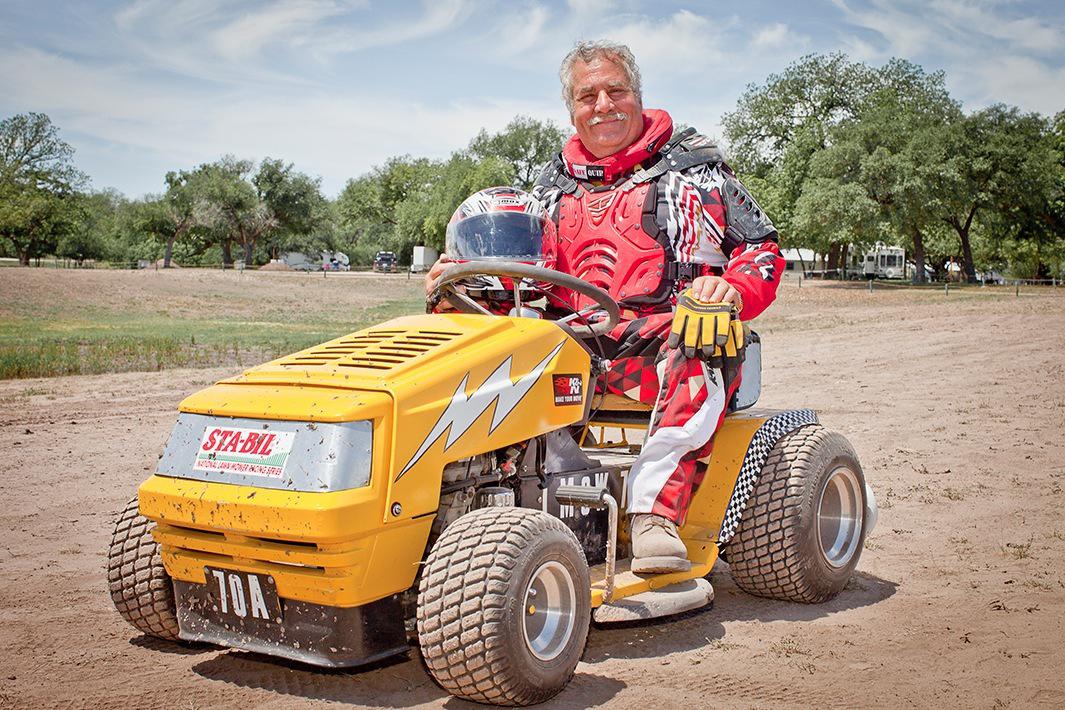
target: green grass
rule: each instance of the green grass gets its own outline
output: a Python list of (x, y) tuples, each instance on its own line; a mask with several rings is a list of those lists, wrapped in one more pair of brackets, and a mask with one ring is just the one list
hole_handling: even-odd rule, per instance
[(283, 309), (267, 309), (255, 314), (255, 320), (225, 318), (224, 305), (216, 317), (181, 318), (162, 313), (145, 313), (131, 310), (122, 314), (109, 309), (81, 308), (75, 316), (53, 306), (45, 306), (0, 318), (0, 379), (31, 378), (133, 371), (151, 371), (175, 368), (257, 364), (398, 316), (421, 312), (425, 306), (420, 298), (403, 297), (346, 315), (328, 314), (295, 320)]

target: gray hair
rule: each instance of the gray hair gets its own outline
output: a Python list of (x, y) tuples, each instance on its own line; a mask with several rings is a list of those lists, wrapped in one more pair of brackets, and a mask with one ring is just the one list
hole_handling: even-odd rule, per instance
[(562, 95), (568, 110), (572, 116), (574, 109), (574, 100), (572, 94), (573, 65), (579, 60), (585, 63), (589, 63), (597, 58), (613, 62), (626, 73), (633, 92), (642, 103), (642, 94), (641, 75), (633, 54), (626, 45), (606, 40), (594, 40), (592, 41), (579, 41), (562, 61), (559, 72), (559, 76), (562, 86)]

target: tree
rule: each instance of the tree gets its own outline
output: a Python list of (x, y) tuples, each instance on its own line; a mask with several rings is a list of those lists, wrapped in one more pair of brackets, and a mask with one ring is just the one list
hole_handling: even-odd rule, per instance
[(292, 165), (277, 159), (265, 158), (252, 181), (259, 199), (273, 215), (276, 226), (264, 231), (263, 236), (269, 239), (268, 247), (272, 258), (279, 258), (280, 250), (306, 244), (308, 236), (318, 233), (316, 244), (321, 242), (322, 232), (327, 230), (330, 214), (320, 190), (320, 180), (294, 170)]
[(933, 184), (942, 219), (957, 236), (961, 254), (963, 273), (969, 282), (977, 280), (971, 235), (981, 219), (990, 224), (993, 211), (1008, 214), (1021, 225), (1041, 209), (1053, 188), (1056, 156), (1048, 138), (1049, 128), (1045, 119), (1037, 114), (1023, 114), (1016, 108), (998, 104), (930, 130), (928, 140), (934, 146), (927, 157), (943, 166)]
[(527, 190), (531, 189), (545, 164), (560, 150), (567, 136), (565, 132), (550, 121), (541, 122), (526, 116), (517, 116), (499, 133), (490, 135), (483, 128), (468, 146), (468, 153), (475, 161), (483, 161), (489, 158), (497, 158), (510, 165), (512, 169), (514, 186)]
[(202, 193), (205, 188), (205, 170), (202, 166), (194, 171), (170, 171), (165, 175), (166, 191), (157, 203), (155, 210), (148, 210), (143, 215), (149, 219), (145, 225), (156, 235), (164, 241), (163, 269), (171, 268), (175, 244), (186, 237), (193, 228), (201, 223), (199, 206), (204, 197)]
[(413, 159), (408, 156), (391, 158), (385, 165), (373, 168), (368, 174), (348, 181), (335, 203), (341, 237), (354, 249), (365, 243), (397, 252), (402, 263), (407, 263), (408, 253), (400, 243), (399, 222), (403, 220), (408, 240), (417, 239), (416, 234), (424, 217), (420, 212), (424, 205), (422, 201), (440, 167), (427, 159)]
[(876, 83), (873, 70), (861, 63), (851, 62), (842, 52), (826, 55), (808, 55), (791, 64), (780, 74), (770, 75), (763, 86), (749, 85), (739, 100), (736, 109), (723, 115), (723, 123), (730, 148), (730, 161), (740, 172), (766, 177), (798, 145), (806, 155), (826, 146), (827, 136), (832, 127), (855, 116), (862, 101)]
[(59, 236), (55, 248), (55, 255), (74, 260), (80, 267), (86, 259), (102, 259), (113, 249), (113, 243), (116, 237), (118, 215), (126, 203), (125, 197), (114, 189), (77, 195), (75, 216), (76, 222), (71, 229)]
[(230, 155), (214, 163), (202, 166), (201, 200), (198, 207), (198, 219), (206, 226), (212, 228), (221, 247), (225, 267), (233, 264), (231, 245), (235, 241), (242, 246), (244, 262), (249, 265), (253, 263), (255, 244), (261, 236), (279, 224), (276, 216), (260, 198), (249, 179), (255, 164), (247, 160), (239, 160)]
[(57, 240), (75, 228), (78, 214), (77, 191), (87, 180), (72, 164), (73, 148), (59, 137), (58, 130), (44, 113), (18, 114), (0, 122), (0, 237), (8, 243), (18, 256), (20, 264), (28, 265), (30, 259), (55, 248)]
[(398, 232), (402, 239), (402, 247), (407, 254), (414, 245), (423, 243), (438, 250), (444, 250), (446, 228), (455, 210), (471, 194), (486, 187), (507, 184), (514, 176), (513, 165), (501, 158), (490, 156), (479, 160), (467, 154), (457, 152), (446, 162), (438, 165), (421, 195), (415, 200), (407, 200), (399, 211)]

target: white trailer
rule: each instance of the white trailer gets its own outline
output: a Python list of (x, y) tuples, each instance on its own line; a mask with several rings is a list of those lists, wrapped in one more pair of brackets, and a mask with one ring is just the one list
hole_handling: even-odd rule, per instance
[(424, 246), (415, 246), (413, 250), (413, 256), (411, 264), (411, 272), (420, 272), (427, 271), (437, 259), (439, 255), (435, 249)]

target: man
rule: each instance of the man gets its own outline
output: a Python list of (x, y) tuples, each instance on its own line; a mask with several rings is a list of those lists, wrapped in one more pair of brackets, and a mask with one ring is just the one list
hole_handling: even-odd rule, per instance
[[(708, 139), (689, 131), (674, 136), (671, 117), (662, 110), (643, 110), (640, 73), (630, 50), (624, 45), (602, 41), (578, 43), (562, 62), (560, 73), (564, 98), (576, 133), (542, 174), (534, 191), (558, 228), (557, 269), (580, 277), (608, 291), (623, 307), (623, 321), (611, 334), (611, 369), (600, 384), (604, 390), (655, 405), (648, 437), (629, 474), (629, 512), (634, 573), (685, 571), (691, 566), (676, 529), (684, 520), (693, 490), (704, 477), (712, 438), (725, 415), (727, 403), (739, 382), (733, 337), (738, 323), (729, 323), (730, 311), (746, 321), (754, 318), (773, 301), (783, 265), (772, 224), (736, 178)], [(427, 285), (446, 267), (446, 256), (429, 271)], [(710, 342), (700, 341), (702, 331), (719, 335)]]

